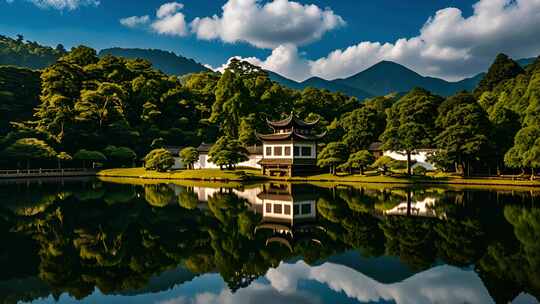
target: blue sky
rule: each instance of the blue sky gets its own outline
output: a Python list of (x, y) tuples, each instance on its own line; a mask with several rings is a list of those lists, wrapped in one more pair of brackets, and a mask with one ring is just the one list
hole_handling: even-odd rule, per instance
[[(238, 56), (297, 80), (318, 76), (329, 79), (348, 76), (360, 71), (381, 60), (393, 60), (416, 70), (420, 73), (454, 80), (472, 75), (485, 69), (498, 52), (504, 52), (519, 58), (540, 55), (540, 22), (533, 18), (540, 10), (539, 0), (420, 0), (413, 1), (391, 0), (363, 1), (293, 0), (239, 0), (215, 1), (189, 0), (173, 2), (165, 1), (73, 0), (0, 0), (0, 34), (12, 36), (21, 32), (27, 39), (50, 45), (63, 44), (67, 47), (83, 44), (99, 49), (116, 46), (123, 47), (156, 48), (169, 50), (215, 67), (222, 66), (230, 57)], [(121, 24), (120, 20), (129, 17), (140, 18), (137, 24)], [(162, 11), (161, 17), (157, 16), (159, 8), (168, 3), (173, 5)], [(519, 29), (518, 33), (508, 32), (509, 27)], [(202, 20), (198, 25), (193, 22), (197, 17)], [(398, 44), (399, 39), (406, 39), (405, 43)], [(491, 21), (501, 19), (494, 26)], [(235, 29), (234, 23), (242, 25)], [(161, 19), (163, 24), (155, 26)], [(424, 26), (430, 20), (430, 27)]]

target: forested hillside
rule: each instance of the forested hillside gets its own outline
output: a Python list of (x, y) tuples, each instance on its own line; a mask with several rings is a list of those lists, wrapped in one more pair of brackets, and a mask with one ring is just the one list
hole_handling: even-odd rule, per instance
[[(327, 131), (322, 151), (344, 170), (354, 165), (354, 159), (347, 160), (348, 156), (368, 159), (365, 151), (371, 143), (381, 140), (385, 149), (403, 151), (410, 156), (415, 150), (423, 148), (440, 148), (432, 157), (440, 169), (468, 174), (501, 172), (513, 168), (526, 170), (540, 168), (540, 64), (538, 60), (524, 68), (505, 55), (500, 54), (473, 93), (463, 92), (444, 98), (425, 89), (415, 88), (406, 94), (372, 98), (364, 101), (338, 93), (308, 87), (300, 91), (291, 89), (272, 81), (267, 72), (246, 62), (233, 60), (224, 73), (204, 72), (188, 75), (181, 80), (157, 70), (146, 60), (125, 58), (106, 55), (100, 58), (93, 49), (82, 46), (74, 49), (40, 73), (41, 87), (37, 78), (38, 72), (22, 69), (4, 68), (0, 84), (0, 104), (10, 120), (17, 121), (6, 135), (7, 120), (2, 121), (4, 136), (0, 143), (3, 166), (16, 166), (18, 160), (53, 160), (60, 154), (65, 159), (72, 155), (79, 159), (117, 159), (127, 155), (131, 160), (135, 154), (139, 159), (151, 150), (165, 145), (178, 146), (196, 146), (203, 142), (209, 143), (218, 141), (226, 146), (245, 147), (259, 143), (255, 132), (268, 132), (266, 119), (281, 119), (292, 111), (302, 119), (309, 121), (320, 119), (320, 131)], [(337, 151), (346, 155), (332, 155)]]
[(99, 57), (103, 57), (107, 55), (112, 55), (131, 59), (135, 59), (139, 58), (147, 60), (152, 63), (153, 67), (169, 75), (175, 75), (180, 76), (192, 73), (203, 72), (209, 72), (210, 70), (201, 64), (191, 59), (186, 58), (167, 51), (152, 49), (136, 49), (114, 48), (110, 48), (108, 49), (104, 49), (99, 52)]
[[(94, 50), (86, 47), (77, 47), (41, 73), (41, 92), (35, 88), (26, 91), (40, 97), (32, 120), (18, 122), (16, 126), (1, 142), (5, 157), (3, 167), (15, 164), (8, 159), (21, 157), (11, 147), (23, 138), (36, 138), (44, 142), (55, 151), (36, 158), (49, 158), (64, 151), (71, 155), (81, 150), (104, 151), (109, 146), (129, 148), (142, 156), (154, 147), (169, 145), (181, 146), (212, 142), (222, 135), (241, 139), (243, 144), (252, 144), (256, 141), (255, 130), (266, 131), (266, 118), (277, 119), (294, 109), (298, 115), (312, 119), (320, 116), (325, 124), (360, 105), (359, 100), (341, 94), (315, 89), (307, 89), (302, 92), (286, 88), (270, 80), (265, 72), (244, 62), (234, 61), (225, 73), (203, 72), (187, 77), (183, 86), (178, 77), (169, 76), (153, 68), (148, 61), (137, 59), (133, 60), (109, 55), (99, 58)], [(13, 84), (7, 95), (23, 94), (23, 88)], [(30, 118), (32, 113), (27, 112), (23, 118)], [(3, 98), (3, 104), (9, 104), (8, 99)]]
[(37, 43), (38, 42), (25, 41), (23, 36), (19, 35), (16, 40), (5, 36), (0, 35), (0, 65), (10, 65), (35, 69), (42, 69), (54, 63), (61, 56), (65, 55), (66, 51), (60, 43), (56, 48), (54, 48), (43, 46)]

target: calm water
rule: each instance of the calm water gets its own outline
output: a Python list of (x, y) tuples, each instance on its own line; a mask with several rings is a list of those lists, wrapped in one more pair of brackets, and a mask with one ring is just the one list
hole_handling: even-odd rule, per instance
[(536, 303), (540, 296), (540, 191), (495, 189), (491, 190), (367, 186), (339, 187), (292, 184), (247, 185), (239, 188), (226, 188), (211, 184), (182, 186), (169, 184), (135, 185), (80, 180), (76, 181), (37, 181), (0, 184), (0, 303), (34, 302), (41, 303), (211, 303)]

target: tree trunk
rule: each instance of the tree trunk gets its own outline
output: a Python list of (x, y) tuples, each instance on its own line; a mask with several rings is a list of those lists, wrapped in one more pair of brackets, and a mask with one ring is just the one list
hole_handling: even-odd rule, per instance
[(534, 181), (535, 177), (535, 169), (531, 167), (531, 175), (530, 180), (533, 181)]
[(411, 151), (407, 151), (407, 175), (411, 176), (412, 172), (411, 163)]
[(364, 169), (361, 165), (360, 170), (361, 175), (364, 175)]

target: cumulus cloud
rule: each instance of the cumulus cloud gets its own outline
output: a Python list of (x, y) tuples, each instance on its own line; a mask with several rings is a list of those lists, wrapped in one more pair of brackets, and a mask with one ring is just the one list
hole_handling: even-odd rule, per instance
[[(174, 36), (186, 36), (188, 33), (188, 27), (185, 19), (185, 15), (180, 11), (185, 6), (181, 3), (175, 2), (170, 2), (162, 5), (156, 10), (156, 18), (150, 23), (150, 29), (158, 34)], [(133, 16), (120, 19), (120, 23), (125, 26), (132, 28), (148, 24), (150, 21), (150, 17), (146, 15), (144, 16)]]
[(227, 43), (246, 42), (260, 48), (275, 48), (283, 44), (303, 45), (320, 39), (326, 32), (344, 25), (345, 21), (329, 9), (322, 9), (315, 5), (303, 5), (297, 2), (286, 0), (274, 0), (263, 5), (258, 0), (229, 0), (223, 7), (221, 16), (215, 15), (211, 17), (196, 18), (191, 23), (192, 30), (198, 38), (206, 40), (219, 39)]
[[(50, 8), (60, 10), (73, 10), (78, 8), (82, 6), (98, 6), (101, 2), (98, 0), (26, 0), (41, 8)], [(5, 0), (9, 3), (13, 3), (15, 0)]]
[[(433, 16), (429, 18), (420, 30), (418, 36), (399, 39), (393, 43), (385, 43), (364, 41), (344, 49), (338, 49), (319, 59), (307, 60), (297, 55), (288, 57), (291, 60), (273, 61), (274, 52), (265, 60), (249, 58), (250, 62), (257, 62), (265, 67), (296, 80), (302, 80), (311, 76), (317, 76), (327, 79), (341, 78), (350, 76), (365, 69), (382, 60), (391, 60), (402, 64), (422, 74), (453, 80), (461, 79), (486, 70), (498, 52), (503, 52), (515, 58), (520, 58), (538, 56), (540, 52), (540, 0), (480, 0), (474, 6), (474, 13), (466, 18), (458, 8), (448, 8), (440, 10)], [(215, 20), (225, 20), (225, 17)], [(284, 46), (278, 46), (282, 51)], [(300, 70), (306, 73), (298, 72), (301, 65)]]
[(353, 298), (363, 303), (368, 302), (391, 301), (399, 304), (418, 303), (494, 303), (478, 275), (472, 270), (468, 271), (450, 266), (438, 266), (412, 276), (401, 282), (390, 284), (380, 283), (357, 271), (345, 266), (331, 263), (327, 263), (312, 268), (303, 261), (299, 261), (295, 264), (281, 264), (277, 269), (271, 269), (267, 272), (266, 277), (274, 288), (283, 293), (293, 293), (297, 291), (299, 280), (312, 280), (326, 285), (331, 289), (337, 292), (344, 292), (349, 298)]
[(141, 26), (146, 24), (150, 21), (150, 17), (147, 15), (143, 16), (133, 16), (120, 19), (120, 23), (125, 26), (131, 28), (133, 28)]
[(175, 36), (186, 36), (188, 32), (184, 14), (179, 11), (183, 8), (183, 4), (175, 2), (165, 3), (159, 7), (156, 13), (157, 20), (154, 21), (151, 25), (152, 29), (159, 34)]

